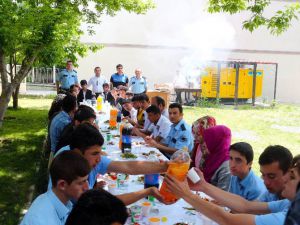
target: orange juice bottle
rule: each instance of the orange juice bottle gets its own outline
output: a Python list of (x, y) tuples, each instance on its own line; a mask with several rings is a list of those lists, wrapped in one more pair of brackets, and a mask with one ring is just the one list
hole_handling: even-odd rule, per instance
[[(167, 172), (167, 174), (171, 175), (177, 179), (177, 180), (182, 181), (184, 180), (186, 176), (190, 166), (190, 157), (188, 152), (183, 150), (178, 150), (172, 155), (169, 166)], [(165, 197), (165, 201), (170, 202), (176, 201), (177, 197), (172, 193), (167, 190), (167, 185), (164, 180), (163, 182), (160, 191), (161, 195)]]
[(113, 128), (117, 127), (117, 119), (118, 109), (114, 108), (113, 107), (110, 111), (110, 115), (109, 126), (111, 127), (115, 127)]

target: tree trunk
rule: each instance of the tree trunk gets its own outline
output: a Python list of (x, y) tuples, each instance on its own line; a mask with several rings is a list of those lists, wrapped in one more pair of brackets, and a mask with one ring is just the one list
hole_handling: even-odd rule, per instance
[(14, 109), (18, 109), (18, 100), (19, 94), (20, 84), (18, 84), (15, 89), (13, 93), (12, 92), (13, 102), (13, 107)]
[(0, 98), (0, 128), (2, 127), (4, 116), (6, 111), (8, 107), (8, 104), (12, 95), (13, 91), (12, 85), (11, 84), (7, 84), (9, 85), (5, 88), (7, 89), (2, 90), (2, 92)]

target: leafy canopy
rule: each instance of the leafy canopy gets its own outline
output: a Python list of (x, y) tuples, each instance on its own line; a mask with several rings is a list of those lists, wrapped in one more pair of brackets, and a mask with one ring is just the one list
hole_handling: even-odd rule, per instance
[(250, 14), (250, 18), (244, 21), (243, 22), (243, 28), (248, 30), (252, 32), (259, 27), (266, 26), (267, 28), (272, 34), (277, 35), (281, 34), (287, 30), (290, 26), (293, 19), (298, 19), (298, 15), (300, 12), (300, 2), (290, 3), (282, 9), (275, 12), (270, 18), (265, 15), (265, 9), (271, 4), (271, 0), (208, 0), (208, 11), (211, 13), (216, 13), (223, 12), (233, 14), (244, 11), (248, 11)]

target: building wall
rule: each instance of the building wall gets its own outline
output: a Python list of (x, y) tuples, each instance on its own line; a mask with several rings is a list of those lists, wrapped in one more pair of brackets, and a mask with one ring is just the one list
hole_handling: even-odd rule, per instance
[[(154, 83), (182, 83), (176, 75), (180, 73), (184, 75), (183, 68), (196, 66), (202, 64), (205, 60), (216, 59), (241, 59), (245, 60), (278, 62), (278, 73), (277, 96), (278, 101), (300, 103), (300, 92), (297, 87), (300, 80), (299, 72), (300, 48), (300, 21), (294, 21), (291, 28), (281, 36), (273, 36), (263, 27), (251, 33), (242, 29), (242, 22), (247, 16), (246, 12), (231, 16), (220, 14), (208, 14), (204, 12), (205, 3), (197, 0), (168, 0), (160, 1), (156, 0), (157, 8), (150, 11), (145, 15), (138, 15), (122, 12), (114, 17), (104, 17), (101, 24), (95, 27), (98, 34), (92, 37), (84, 36), (81, 41), (88, 43), (102, 43), (107, 47), (96, 53), (91, 53), (79, 60), (79, 66), (78, 71), (80, 79), (87, 79), (93, 75), (93, 68), (98, 65), (102, 67), (102, 73), (109, 79), (110, 75), (115, 72), (115, 64), (123, 63), (125, 73), (132, 76), (135, 68), (139, 67), (143, 69), (143, 73), (147, 78), (152, 89)], [(285, 3), (276, 0), (268, 9), (266, 13), (271, 15), (274, 10), (282, 8)], [(274, 83), (267, 79), (264, 88), (272, 93)], [(265, 76), (274, 76), (274, 69), (269, 66), (265, 68)]]

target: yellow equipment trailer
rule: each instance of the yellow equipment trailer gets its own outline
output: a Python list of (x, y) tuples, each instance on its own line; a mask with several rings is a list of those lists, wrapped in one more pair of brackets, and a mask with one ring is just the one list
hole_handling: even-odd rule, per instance
[[(221, 99), (234, 99), (235, 95), (236, 75), (236, 69), (229, 67), (221, 69), (220, 74), (220, 79), (219, 96), (217, 96), (218, 80), (218, 72), (216, 67), (207, 67), (204, 74), (202, 74), (201, 79), (201, 86), (202, 92), (201, 96), (207, 98), (215, 98), (219, 97)], [(252, 98), (253, 82), (253, 69), (247, 68), (239, 68), (238, 93), (238, 99), (246, 100), (247, 99)], [(262, 70), (256, 70), (256, 80), (255, 97), (259, 97), (262, 96), (262, 91), (264, 71)]]

